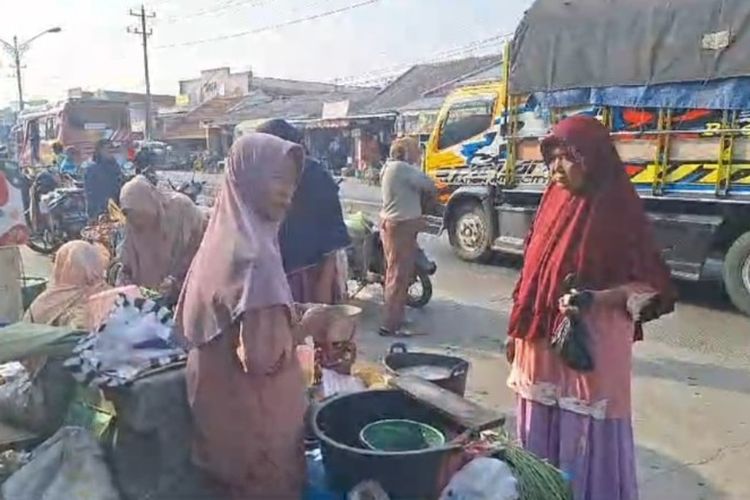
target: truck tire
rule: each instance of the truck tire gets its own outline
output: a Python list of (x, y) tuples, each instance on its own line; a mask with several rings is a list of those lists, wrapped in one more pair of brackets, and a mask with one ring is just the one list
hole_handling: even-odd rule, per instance
[(466, 202), (455, 208), (454, 213), (449, 224), (449, 235), (451, 244), (457, 256), (466, 262), (485, 262), (491, 255), (491, 245), (490, 231), (484, 211), (481, 205), (475, 202)]
[(725, 256), (723, 271), (724, 286), (731, 300), (735, 307), (745, 314), (750, 316), (750, 231), (740, 236), (730, 247)]

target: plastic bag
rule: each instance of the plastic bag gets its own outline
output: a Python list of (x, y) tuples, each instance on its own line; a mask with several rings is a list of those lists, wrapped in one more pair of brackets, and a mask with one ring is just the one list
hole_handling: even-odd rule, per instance
[(104, 453), (94, 437), (84, 429), (73, 427), (64, 427), (33, 451), (31, 461), (10, 477), (2, 486), (2, 497), (6, 500), (63, 500), (78, 499), (99, 500), (119, 500), (119, 494), (115, 488), (109, 471), (104, 460)]
[(440, 500), (516, 500), (520, 498), (518, 491), (518, 484), (509, 466), (501, 460), (483, 457), (472, 460), (455, 474), (440, 496)]
[(27, 370), (20, 363), (13, 362), (0, 366), (3, 381), (0, 385), (0, 420), (28, 430), (36, 430), (41, 426), (45, 419), (44, 395), (41, 387), (32, 383), (31, 377)]
[(335, 257), (336, 261), (336, 285), (342, 296), (347, 296), (347, 284), (349, 275), (348, 260), (346, 248), (336, 251)]

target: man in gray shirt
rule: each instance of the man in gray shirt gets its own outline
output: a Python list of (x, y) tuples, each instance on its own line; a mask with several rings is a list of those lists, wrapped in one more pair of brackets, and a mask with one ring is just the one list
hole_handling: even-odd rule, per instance
[(422, 203), (427, 198), (434, 198), (437, 191), (432, 179), (418, 169), (421, 152), (418, 142), (414, 138), (407, 137), (395, 140), (391, 148), (389, 161), (384, 166), (381, 177), (383, 204), (381, 212), (381, 224), (382, 238), (386, 262), (385, 301), (383, 324), (379, 331), (382, 336), (397, 336), (406, 334), (400, 330), (403, 325), (408, 294), (408, 289), (414, 278), (417, 252), (417, 235), (425, 226), (422, 210)]

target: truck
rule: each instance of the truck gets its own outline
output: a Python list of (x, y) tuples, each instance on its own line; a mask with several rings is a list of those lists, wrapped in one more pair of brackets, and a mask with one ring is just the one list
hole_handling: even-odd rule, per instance
[(676, 3), (659, 0), (536, 0), (503, 50), (503, 80), (457, 89), (446, 98), (424, 151), (424, 170), (436, 180), (443, 203), (443, 224), (455, 253), (465, 261), (484, 261), (495, 251), (522, 255), (526, 236), (551, 175), (539, 152), (539, 142), (562, 117), (587, 113), (608, 126), (623, 164), (653, 223), (655, 235), (675, 279), (695, 281), (720, 279), (734, 306), (750, 315), (750, 67), (746, 56), (750, 51), (750, 33), (744, 21), (750, 17), (750, 3), (745, 0), (682, 0)]

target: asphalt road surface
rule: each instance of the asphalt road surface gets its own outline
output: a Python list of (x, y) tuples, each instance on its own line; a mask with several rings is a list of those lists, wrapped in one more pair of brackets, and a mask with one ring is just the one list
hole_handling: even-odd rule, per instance
[[(747, 473), (750, 455), (750, 319), (735, 313), (718, 287), (702, 284), (680, 285), (682, 298), (674, 314), (647, 326), (646, 339), (634, 347), (633, 408), (641, 499), (750, 499), (750, 477)], [(514, 397), (506, 387), (507, 367), (502, 350), (512, 292), (518, 273), (518, 260), (499, 257), (489, 266), (460, 262), (453, 254), (445, 238), (426, 235), (420, 240), (428, 255), (437, 262), (438, 270), (434, 278), (435, 296), (424, 310), (409, 312), (412, 329), (425, 335), (408, 340), (410, 349), (448, 352), (470, 359), (469, 396), (487, 405), (506, 410), (509, 416), (508, 428), (513, 428)], [(355, 300), (365, 311), (357, 337), (361, 355), (372, 360), (379, 360), (391, 343), (376, 334), (383, 291), (376, 285), (364, 290)], [(341, 186), (342, 204), (349, 210), (366, 210), (377, 213), (379, 190), (347, 179)], [(49, 273), (49, 259), (25, 252), (26, 270), (33, 275)], [(200, 175), (207, 183), (208, 201), (219, 179), (218, 175)], [(161, 173), (174, 181), (190, 178), (191, 173)]]

